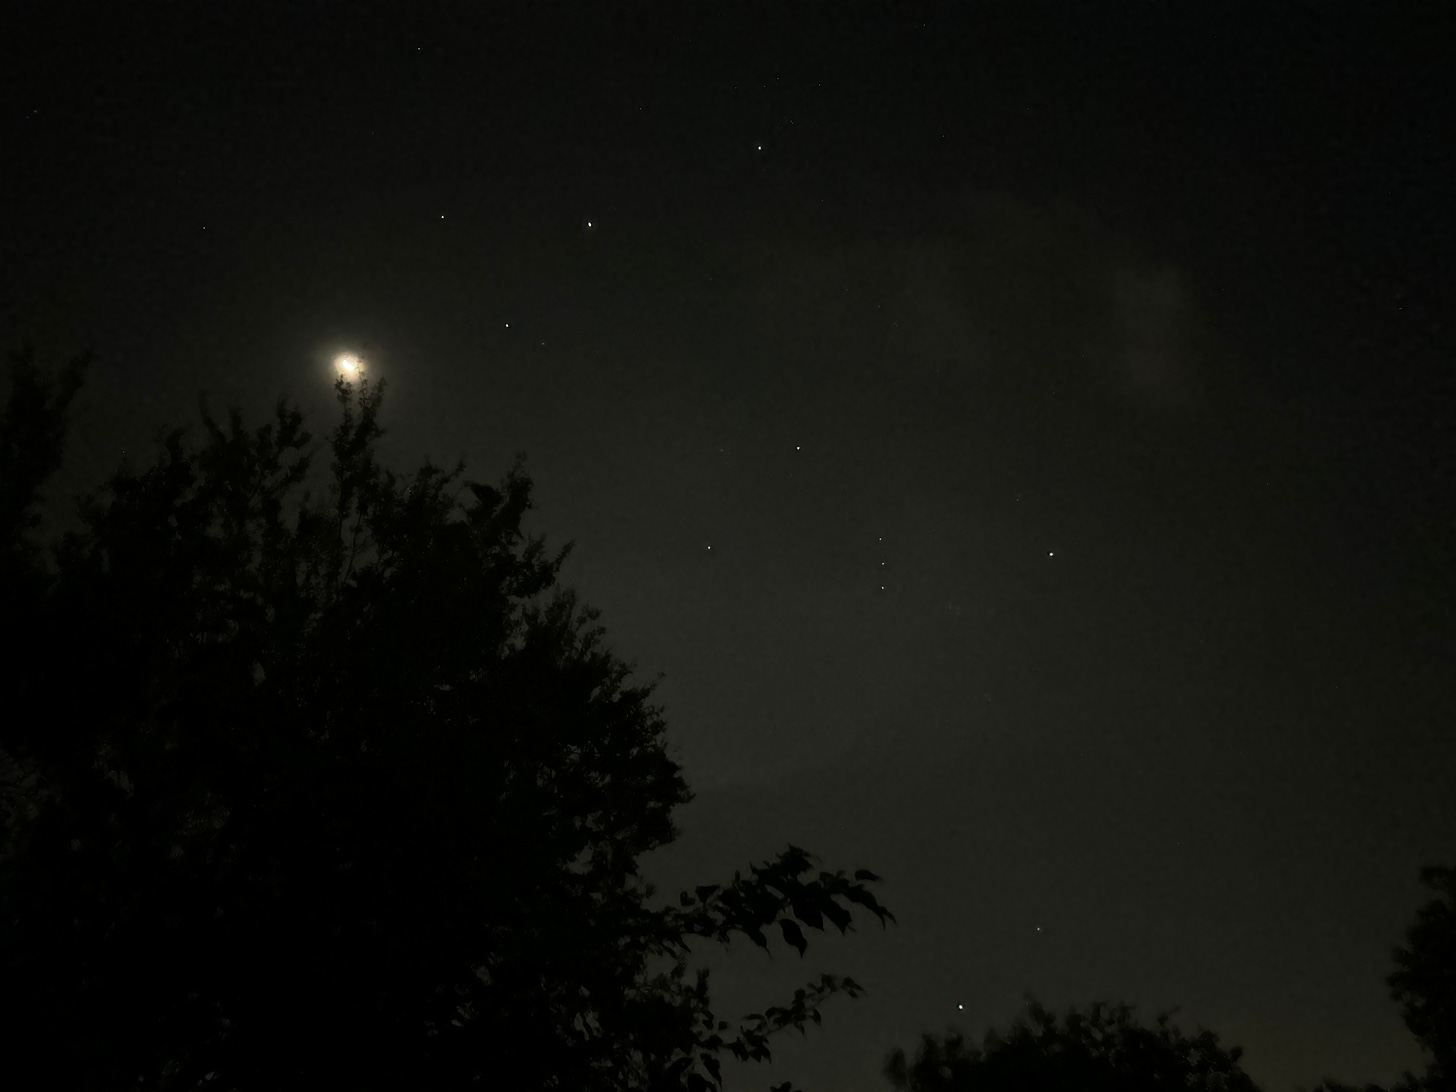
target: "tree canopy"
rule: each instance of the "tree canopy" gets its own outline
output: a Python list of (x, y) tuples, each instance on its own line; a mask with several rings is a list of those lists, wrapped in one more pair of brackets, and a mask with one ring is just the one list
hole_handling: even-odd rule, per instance
[(952, 1032), (941, 1038), (925, 1034), (912, 1060), (898, 1048), (886, 1060), (885, 1075), (899, 1092), (1187, 1092), (1256, 1092), (1256, 1086), (1239, 1066), (1240, 1047), (1224, 1048), (1212, 1031), (1186, 1037), (1164, 1013), (1152, 1028), (1138, 1023), (1128, 1005), (1093, 1004), (1085, 1013), (1073, 1009), (1058, 1017), (1031, 999), (1026, 1012), (1006, 1033), (988, 1032), (981, 1048), (967, 1045), (962, 1035)]
[(38, 486), (59, 464), (65, 409), (81, 379), (79, 363), (50, 384), (24, 355), (16, 359), (0, 445), (5, 588), (4, 851), (0, 858), (0, 973), (7, 985), (8, 1071), (51, 1087), (133, 1089), (363, 1087), (706, 1090), (720, 1085), (720, 1058), (767, 1060), (773, 1033), (815, 1021), (827, 996), (860, 992), (853, 979), (821, 974), (784, 1003), (729, 1024), (712, 1012), (707, 971), (689, 968), (693, 940), (783, 942), (805, 953), (805, 930), (851, 929), (854, 908), (894, 920), (866, 886), (874, 874), (817, 871), (808, 852), (791, 845), (775, 859), (654, 908), (637, 860), (676, 837), (672, 814), (691, 799), (650, 693), (608, 649), (596, 615), (558, 581), (567, 554), (522, 531), (532, 485), (520, 461), (493, 487), (429, 463), (403, 477), (377, 463), (382, 385), (337, 383), (340, 418), (329, 437), (326, 495), (309, 492), (312, 441), (299, 411), (280, 401), (272, 421), (249, 428), (236, 410), (219, 422), (203, 406), (201, 443), (170, 431), (151, 466), (119, 469), (102, 492), (81, 502), (82, 529), (43, 549), (31, 539)]
[(1426, 1073), (1419, 1075), (1407, 1072), (1387, 1089), (1375, 1084), (1352, 1086), (1328, 1079), (1313, 1092), (1453, 1092), (1456, 1088), (1456, 867), (1428, 866), (1421, 871), (1422, 881), (1436, 896), (1419, 909), (1393, 954), (1395, 966), (1387, 979), (1392, 999), (1399, 1004), (1403, 1020), (1428, 1059)]
[(1399, 1004), (1405, 1023), (1431, 1060), (1424, 1084), (1431, 1089), (1456, 1089), (1456, 867), (1431, 866), (1422, 871), (1421, 878), (1436, 896), (1419, 910), (1406, 933), (1405, 942), (1393, 952), (1396, 966), (1388, 979), (1393, 999)]

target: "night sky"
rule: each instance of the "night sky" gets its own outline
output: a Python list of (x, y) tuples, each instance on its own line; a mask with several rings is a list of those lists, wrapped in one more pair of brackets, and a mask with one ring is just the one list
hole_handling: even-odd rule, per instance
[(534, 529), (576, 547), (563, 578), (602, 611), (611, 646), (657, 689), (695, 801), (678, 815), (682, 839), (645, 866), (666, 893), (722, 878), (795, 842), (836, 868), (872, 867), (899, 922), (793, 951), (708, 953), (724, 1016), (760, 1008), (822, 971), (852, 974), (869, 993), (827, 1005), (822, 1027), (777, 1048), (774, 1067), (730, 1067), (729, 1092), (791, 1078), (813, 1092), (877, 1090), (882, 1056), (928, 1032), (1008, 1023), (1029, 990), (1051, 1007), (1120, 998), (1243, 1045), (1253, 1078), (1280, 1092), (1323, 1078), (1390, 1081), (1420, 1057), (1383, 985), (1392, 948), (1423, 899), (1419, 866), (1452, 862), (1456, 838), (1453, 289), (1452, 29), (1436, 6), (799, 4), (307, 4), (6, 5), (0, 24), (0, 349), (32, 341), (47, 364), (94, 346), (57, 498), (94, 486), (123, 457), (145, 461), (158, 426), (196, 422), (198, 394), (259, 419), (286, 393), (322, 435), (334, 422), (331, 359), (352, 350), (387, 381), (385, 459), (405, 471), (429, 456), (494, 481), (521, 450), (537, 486)]

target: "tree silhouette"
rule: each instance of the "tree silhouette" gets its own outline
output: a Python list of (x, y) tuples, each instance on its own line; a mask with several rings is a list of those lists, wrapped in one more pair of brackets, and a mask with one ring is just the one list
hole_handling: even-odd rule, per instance
[(49, 382), (35, 363), (33, 348), (27, 347), (10, 355), (10, 389), (0, 427), (0, 543), (7, 552), (4, 562), (6, 579), (14, 582), (5, 589), (12, 594), (20, 592), (19, 574), (37, 562), (35, 547), (28, 537), (40, 521), (35, 509), (40, 499), (40, 487), (62, 465), (66, 411), (82, 384), (90, 356), (83, 355), (67, 363), (57, 384)]
[(307, 491), (311, 444), (300, 413), (280, 401), (273, 421), (253, 429), (203, 413), (203, 443), (169, 432), (152, 467), (117, 471), (102, 494), (81, 502), (84, 525), (44, 554), (29, 538), (38, 483), (58, 464), (64, 411), (79, 381), (79, 364), (51, 386), (25, 357), (16, 362), (1, 444), (6, 545), (6, 710), (0, 718), (7, 836), (0, 868), (0, 975), (6, 986), (6, 1087), (233, 1089), (348, 1087), (703, 1090), (719, 1086), (721, 1056), (765, 1061), (773, 1033), (820, 1019), (819, 1005), (836, 991), (858, 996), (854, 980), (827, 975), (732, 1028), (711, 1011), (707, 971), (687, 972), (693, 939), (768, 941), (771, 928), (803, 955), (806, 928), (849, 930), (854, 905), (893, 920), (865, 886), (872, 873), (817, 872), (801, 848), (655, 909), (636, 861), (676, 837), (671, 814), (692, 797), (666, 747), (660, 712), (606, 647), (594, 613), (556, 582), (565, 555), (522, 533), (532, 485), (519, 462), (495, 488), (427, 463), (405, 478), (377, 465), (382, 386), (336, 384), (342, 417), (328, 440), (328, 495)]
[(1429, 1089), (1456, 1089), (1456, 868), (1431, 866), (1422, 870), (1421, 879), (1437, 896), (1420, 909), (1406, 933), (1405, 944), (1394, 951), (1396, 967), (1387, 980), (1393, 999), (1400, 1004), (1404, 1022), (1431, 1059), (1424, 1083)]
[(1152, 1028), (1137, 1024), (1130, 1006), (1093, 1004), (1084, 1014), (1072, 1009), (1060, 1018), (1029, 998), (1027, 1011), (1005, 1034), (989, 1031), (980, 1049), (966, 1045), (962, 1035), (950, 1032), (942, 1039), (925, 1034), (912, 1062), (901, 1048), (889, 1055), (883, 1073), (900, 1092), (1000, 1092), (1184, 1092), (1202, 1090), (1226, 1092), (1255, 1092), (1256, 1086), (1238, 1065), (1241, 1049), (1220, 1047), (1217, 1036), (1207, 1030), (1190, 1039), (1169, 1023), (1170, 1015), (1160, 1015)]
[[(1387, 1092), (1454, 1092), (1456, 1088), (1456, 868), (1432, 866), (1422, 870), (1421, 879), (1437, 896), (1419, 910), (1406, 932), (1405, 945), (1394, 949), (1395, 968), (1387, 979), (1392, 999), (1399, 1003), (1404, 1021), (1430, 1059), (1425, 1075), (1420, 1076), (1407, 1072)], [(1327, 1079), (1312, 1092), (1386, 1092), (1380, 1085), (1351, 1086)]]

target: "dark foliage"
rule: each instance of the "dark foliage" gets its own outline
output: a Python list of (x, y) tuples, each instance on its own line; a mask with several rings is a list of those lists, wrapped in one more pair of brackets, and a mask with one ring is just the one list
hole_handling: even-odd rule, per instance
[(404, 479), (375, 463), (381, 386), (337, 387), (343, 416), (328, 441), (330, 489), (322, 500), (305, 492), (311, 447), (300, 414), (282, 404), (262, 428), (204, 415), (201, 445), (169, 433), (154, 466), (115, 474), (105, 493), (82, 504), (86, 531), (66, 537), (45, 560), (27, 537), (37, 486), (59, 461), (62, 415), (79, 379), (79, 365), (53, 390), (23, 361), (0, 440), (10, 606), (5, 615), (5, 851), (0, 866), (0, 978), (5, 982), (6, 1086), (105, 1089), (461, 1088), (706, 1089), (718, 1085), (720, 1057), (766, 1060), (772, 1033), (819, 1020), (821, 1002), (858, 984), (828, 975), (731, 1029), (711, 1011), (706, 971), (688, 974), (691, 940), (748, 938), (764, 948), (775, 931), (803, 954), (806, 929), (849, 929), (854, 905), (892, 919), (863, 884), (874, 875), (817, 872), (802, 849), (654, 909), (636, 860), (674, 837), (673, 810), (690, 800), (649, 693), (605, 647), (593, 614), (556, 583), (565, 555), (522, 533), (532, 485), (519, 464), (494, 488), (428, 464)]
[(1394, 951), (1395, 968), (1388, 980), (1393, 999), (1400, 1005), (1404, 1021), (1431, 1060), (1424, 1082), (1429, 1089), (1456, 1090), (1456, 868), (1430, 867), (1423, 870), (1421, 878), (1436, 896), (1420, 909), (1406, 933), (1405, 944)]
[(67, 364), (58, 383), (49, 382), (34, 362), (34, 351), (28, 347), (10, 355), (9, 390), (0, 424), (0, 547), (7, 552), (3, 560), (6, 597), (22, 592), (21, 573), (38, 563), (37, 552), (29, 536), (40, 520), (36, 510), (42, 485), (62, 464), (67, 409), (81, 386), (90, 357), (81, 356)]
[(1059, 1018), (1031, 1000), (1027, 1012), (1006, 1034), (989, 1031), (981, 1049), (966, 1045), (961, 1035), (953, 1033), (941, 1039), (925, 1034), (912, 1062), (900, 1048), (889, 1055), (884, 1072), (895, 1088), (907, 1092), (1142, 1092), (1256, 1092), (1256, 1086), (1238, 1065), (1241, 1049), (1220, 1047), (1217, 1036), (1207, 1030), (1190, 1039), (1161, 1015), (1153, 1028), (1137, 1024), (1129, 1006), (1093, 1004), (1085, 1014), (1074, 1010)]

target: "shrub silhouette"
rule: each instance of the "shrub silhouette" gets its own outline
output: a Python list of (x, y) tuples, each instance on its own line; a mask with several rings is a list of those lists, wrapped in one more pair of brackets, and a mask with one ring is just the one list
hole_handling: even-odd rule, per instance
[(989, 1031), (980, 1050), (966, 1044), (962, 1035), (924, 1036), (912, 1061), (898, 1048), (887, 1059), (883, 1073), (900, 1092), (1119, 1092), (1187, 1092), (1191, 1090), (1255, 1092), (1256, 1086), (1239, 1066), (1240, 1048), (1224, 1049), (1211, 1031), (1188, 1038), (1163, 1014), (1152, 1028), (1137, 1023), (1130, 1006), (1094, 1004), (1084, 1013), (1072, 1010), (1059, 1018), (1031, 999), (1026, 1013), (1005, 1034)]

